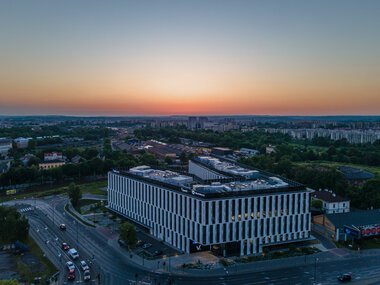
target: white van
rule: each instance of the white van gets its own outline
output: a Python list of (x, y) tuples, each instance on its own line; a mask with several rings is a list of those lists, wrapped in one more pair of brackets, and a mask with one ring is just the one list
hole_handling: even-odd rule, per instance
[(75, 259), (79, 258), (79, 254), (75, 248), (71, 248), (68, 252), (68, 253), (71, 257), (71, 258)]

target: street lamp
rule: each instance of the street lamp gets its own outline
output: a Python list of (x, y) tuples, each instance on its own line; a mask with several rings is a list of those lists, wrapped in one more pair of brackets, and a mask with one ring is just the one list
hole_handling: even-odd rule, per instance
[(226, 267), (224, 267), (224, 272), (225, 270), (226, 275), (228, 275), (228, 271)]
[(79, 223), (77, 221), (73, 220), (73, 223), (76, 224), (76, 236), (77, 248), (79, 248), (78, 233), (78, 225)]

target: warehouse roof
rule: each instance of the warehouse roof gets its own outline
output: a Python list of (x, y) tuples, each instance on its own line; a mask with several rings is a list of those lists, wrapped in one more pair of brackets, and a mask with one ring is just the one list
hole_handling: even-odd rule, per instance
[(332, 222), (337, 228), (341, 228), (345, 225), (362, 226), (380, 224), (380, 209), (376, 209), (374, 210), (367, 210), (355, 211), (344, 213), (325, 214), (329, 221)]

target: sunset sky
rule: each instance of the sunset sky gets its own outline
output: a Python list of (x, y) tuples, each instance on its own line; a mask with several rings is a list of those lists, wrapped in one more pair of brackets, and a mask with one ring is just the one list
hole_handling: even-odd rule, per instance
[(0, 4), (0, 115), (53, 114), (82, 115), (160, 115), (193, 114), (323, 115), (334, 114), (380, 114), (380, 1), (323, 0), (319, 1), (266, 1), (262, 0), (232, 1), (212, 0), (168, 1), (121, 1), (70, 0), (60, 1), (2, 0)]

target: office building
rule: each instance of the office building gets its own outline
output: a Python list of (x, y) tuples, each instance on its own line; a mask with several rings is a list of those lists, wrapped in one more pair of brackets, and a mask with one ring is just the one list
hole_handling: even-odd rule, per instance
[(243, 166), (234, 164), (211, 157), (204, 156), (192, 159), (189, 163), (189, 175), (184, 175), (173, 172), (153, 169), (147, 166), (135, 167), (126, 172), (110, 171), (108, 177), (108, 205), (110, 209), (149, 229), (152, 235), (180, 250), (187, 253), (209, 250), (224, 256), (238, 255), (238, 256), (262, 253), (264, 248), (281, 244), (307, 240), (310, 236), (310, 221), (309, 204), (310, 192), (304, 185), (265, 173), (255, 169), (249, 169)]

